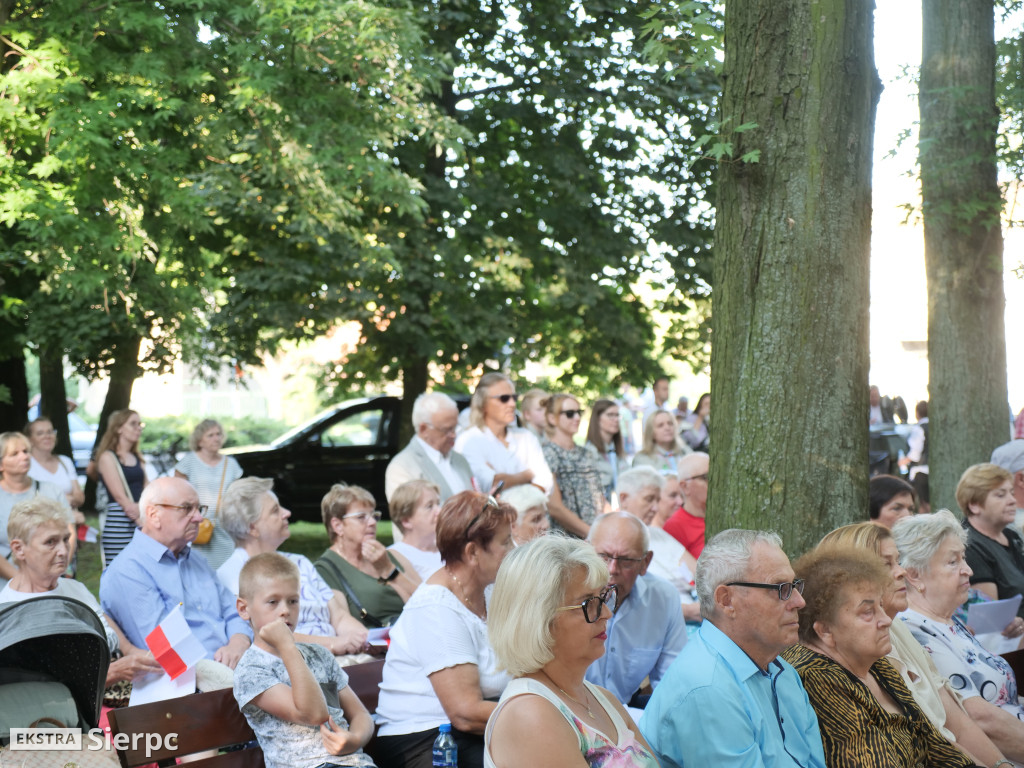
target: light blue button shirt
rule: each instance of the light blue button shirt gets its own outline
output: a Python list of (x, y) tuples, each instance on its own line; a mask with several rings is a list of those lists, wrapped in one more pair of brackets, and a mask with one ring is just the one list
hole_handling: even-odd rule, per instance
[(237, 614), (235, 597), (221, 583), (203, 557), (191, 557), (191, 549), (187, 546), (177, 558), (166, 546), (137, 529), (132, 540), (114, 560), (101, 577), (100, 594), (102, 608), (117, 622), (130, 642), (139, 648), (146, 648), (145, 637), (181, 602), (187, 623), (210, 657), (236, 633), (252, 638), (251, 628)]
[(772, 662), (766, 675), (730, 638), (706, 619), (670, 668), (655, 691), (638, 726), (665, 768), (825, 768), (824, 752), (817, 719), (796, 670), (781, 658)]

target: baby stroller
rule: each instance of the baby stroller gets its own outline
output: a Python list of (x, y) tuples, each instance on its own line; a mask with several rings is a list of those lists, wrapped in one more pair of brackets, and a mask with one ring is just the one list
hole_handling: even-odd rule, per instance
[(92, 609), (77, 600), (53, 596), (42, 597), (0, 605), (0, 745), (8, 744), (11, 728), (29, 727), (34, 724), (83, 729), (96, 728), (99, 719), (106, 676), (110, 660), (110, 652), (102, 623)]

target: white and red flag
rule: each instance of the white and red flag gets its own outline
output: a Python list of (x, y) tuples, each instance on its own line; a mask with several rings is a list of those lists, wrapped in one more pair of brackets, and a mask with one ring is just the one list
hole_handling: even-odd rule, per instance
[(147, 645), (157, 661), (172, 680), (177, 678), (189, 669), (195, 666), (198, 661), (206, 657), (206, 651), (189, 627), (179, 604), (165, 618), (146, 638)]

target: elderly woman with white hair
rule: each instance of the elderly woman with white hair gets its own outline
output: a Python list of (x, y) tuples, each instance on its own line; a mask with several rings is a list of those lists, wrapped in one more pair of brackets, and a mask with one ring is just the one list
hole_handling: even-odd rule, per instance
[(530, 485), (516, 486), (501, 494), (501, 501), (513, 507), (517, 513), (516, 521), (512, 525), (512, 537), (516, 545), (520, 546), (549, 532), (550, 526), (547, 512), (548, 500), (546, 495), (537, 487)]
[[(251, 557), (266, 552), (274, 552), (288, 538), (290, 511), (282, 507), (272, 490), (273, 480), (249, 476), (235, 481), (224, 495), (221, 517), (222, 525), (237, 546), (232, 554), (217, 570), (217, 576), (227, 589), (237, 596), (240, 570)], [(300, 610), (295, 632), (298, 641), (321, 645), (336, 655), (356, 653), (364, 649), (367, 637), (367, 629), (350, 614), (346, 598), (340, 591), (331, 589), (318, 574), (312, 562), (304, 556), (290, 553), (281, 553), (297, 565), (300, 576)]]
[(602, 560), (588, 544), (553, 534), (536, 540), (508, 555), (499, 571), (493, 594), (488, 632), (500, 666), (515, 678), (506, 688), (485, 732), (484, 767), (491, 768), (586, 766), (614, 768), (655, 768), (658, 763), (642, 735), (612, 693), (583, 679), (589, 665), (605, 653), (605, 632), (615, 604), (616, 588), (607, 586), (608, 571)]
[(963, 701), (967, 713), (1006, 756), (1024, 763), (1024, 710), (1018, 698), (1017, 682), (1009, 665), (1003, 658), (986, 650), (954, 613), (967, 598), (972, 571), (965, 558), (966, 533), (955, 517), (947, 509), (935, 513), (906, 517), (895, 524), (893, 533), (906, 575), (909, 609), (899, 614), (915, 638), (929, 653), (940, 673), (947, 677)]

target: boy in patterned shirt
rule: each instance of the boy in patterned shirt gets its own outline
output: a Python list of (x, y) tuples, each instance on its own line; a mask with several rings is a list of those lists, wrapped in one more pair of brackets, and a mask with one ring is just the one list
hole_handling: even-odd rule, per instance
[(268, 768), (330, 768), (334, 766), (374, 768), (373, 760), (361, 750), (373, 734), (373, 725), (368, 712), (348, 685), (348, 677), (327, 649), (317, 645), (295, 642), (293, 634), (299, 611), (299, 573), (295, 564), (278, 553), (264, 553), (251, 558), (242, 569), (239, 579), (238, 614), (253, 627), (254, 641), (238, 663), (234, 677), (234, 696), (259, 741)]

